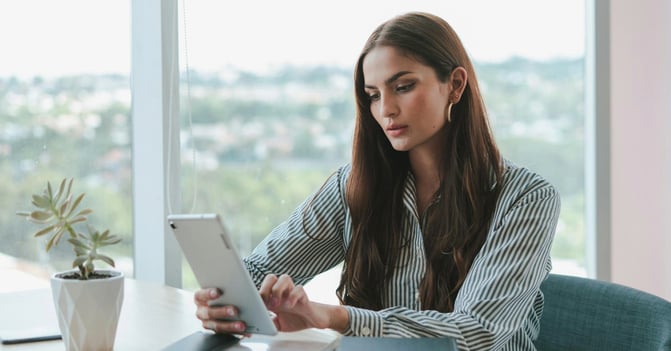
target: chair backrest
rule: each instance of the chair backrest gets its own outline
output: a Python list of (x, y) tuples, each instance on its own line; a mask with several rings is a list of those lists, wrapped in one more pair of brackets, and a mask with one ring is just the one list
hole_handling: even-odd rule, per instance
[(539, 351), (569, 350), (573, 351), (588, 350), (592, 351), (605, 350), (611, 351), (628, 350), (646, 351), (671, 350), (671, 303), (657, 296), (628, 287), (612, 283), (591, 279), (551, 274), (541, 286), (545, 299), (543, 312), (540, 323), (540, 333), (535, 345)]

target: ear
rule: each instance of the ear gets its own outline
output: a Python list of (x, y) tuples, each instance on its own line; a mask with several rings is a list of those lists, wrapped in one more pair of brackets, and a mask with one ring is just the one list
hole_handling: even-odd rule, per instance
[(459, 102), (467, 84), (468, 78), (467, 71), (463, 67), (459, 66), (454, 69), (451, 74), (449, 83), (451, 89), (449, 97), (449, 101), (455, 104)]

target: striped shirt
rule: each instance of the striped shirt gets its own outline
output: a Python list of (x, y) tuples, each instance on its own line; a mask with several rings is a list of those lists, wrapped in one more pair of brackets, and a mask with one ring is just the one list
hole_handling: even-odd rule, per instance
[[(418, 291), (426, 266), (426, 260), (419, 218), (416, 207), (414, 177), (408, 177), (405, 185), (403, 202), (406, 209), (405, 229), (411, 240), (399, 257), (400, 263), (382, 294), (385, 308), (377, 311), (345, 306), (349, 314), (349, 328), (344, 335), (379, 337), (450, 337), (455, 339), (460, 350), (535, 350), (533, 342), (538, 334), (543, 301), (539, 286), (551, 270), (550, 250), (560, 210), (559, 194), (552, 185), (537, 174), (506, 161), (502, 181), (502, 187), (487, 237), (472, 266), (455, 300), (454, 311), (449, 313), (421, 309)], [(333, 174), (319, 191), (298, 207), (287, 220), (274, 229), (244, 261), (258, 287), (266, 274), (289, 274), (296, 284), (305, 284), (315, 276), (341, 263), (351, 238), (351, 220), (345, 198), (346, 183), (351, 167), (346, 164)]]

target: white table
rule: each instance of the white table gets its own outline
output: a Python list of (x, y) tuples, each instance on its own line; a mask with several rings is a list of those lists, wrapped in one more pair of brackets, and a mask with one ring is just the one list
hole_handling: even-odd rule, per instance
[[(183, 337), (201, 329), (201, 324), (195, 317), (195, 307), (192, 293), (171, 287), (127, 278), (125, 282), (125, 294), (115, 344), (115, 350), (158, 350)], [(50, 289), (39, 289), (5, 293), (0, 294), (0, 330), (16, 328), (28, 328), (32, 326), (50, 324), (57, 327), (57, 325)], [(11, 345), (0, 345), (1, 351), (42, 350), (64, 350), (64, 344), (60, 340)]]
[[(203, 330), (200, 321), (195, 316), (195, 305), (193, 301), (193, 293), (183, 290), (158, 284), (125, 278), (125, 292), (115, 344), (115, 351), (148, 351), (160, 350), (186, 336)], [(37, 325), (50, 325), (57, 330), (57, 324), (50, 289), (37, 289), (23, 291), (0, 293), (0, 330), (28, 328)], [(339, 335), (332, 331), (324, 331), (310, 329), (295, 333), (281, 333), (277, 336), (271, 337), (261, 335), (243, 339), (241, 343), (229, 349), (232, 351), (267, 350), (311, 350), (320, 349), (338, 339)], [(64, 350), (64, 345), (61, 340), (9, 345), (0, 345), (0, 351), (30, 351)]]

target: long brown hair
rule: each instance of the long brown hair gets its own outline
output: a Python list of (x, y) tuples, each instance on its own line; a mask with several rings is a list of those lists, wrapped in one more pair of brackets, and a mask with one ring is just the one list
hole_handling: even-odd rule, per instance
[(422, 228), (427, 263), (424, 277), (419, 286), (421, 308), (448, 312), (453, 310), (455, 297), (463, 283), (470, 267), (486, 237), (498, 194), (502, 168), (501, 158), (488, 124), (485, 107), (478, 87), (473, 66), (458, 36), (444, 20), (431, 14), (414, 12), (395, 17), (379, 26), (368, 39), (357, 62), (354, 74), (357, 112), (352, 155), (352, 169), (347, 183), (346, 196), (352, 218), (352, 234), (337, 294), (342, 304), (377, 310), (383, 308), (382, 296), (389, 279), (399, 263), (400, 252), (408, 239), (403, 230), (404, 210), (402, 200), (403, 187), (410, 170), (407, 152), (396, 152), (371, 114), (369, 98), (364, 90), (365, 83), (362, 66), (365, 57), (376, 46), (390, 46), (434, 69), (439, 80), (446, 83), (454, 67), (464, 67), (469, 78), (461, 99), (452, 107), (451, 120), (444, 128), (447, 136), (440, 173), (443, 180), (437, 197), (441, 200), (428, 208), (426, 225)]

